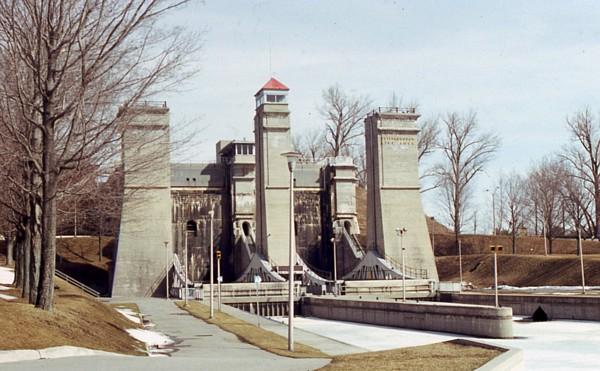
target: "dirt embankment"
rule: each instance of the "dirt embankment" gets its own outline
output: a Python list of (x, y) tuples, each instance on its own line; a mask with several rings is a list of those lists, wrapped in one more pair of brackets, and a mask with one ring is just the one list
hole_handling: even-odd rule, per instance
[[(490, 245), (503, 245), (503, 254), (512, 254), (512, 240), (511, 236), (503, 235), (461, 235), (461, 249), (463, 255), (474, 254), (484, 254), (490, 252)], [(544, 239), (540, 236), (521, 236), (516, 239), (516, 254), (523, 255), (544, 255)], [(453, 234), (440, 233), (436, 233), (434, 240), (434, 252), (436, 256), (441, 256), (458, 255), (458, 251)], [(577, 243), (576, 239), (568, 238), (558, 238), (552, 240), (552, 251), (548, 243), (549, 252), (552, 254), (570, 254), (575, 255), (577, 251)], [(600, 254), (600, 241), (586, 240), (582, 242), (584, 254)]]
[[(581, 273), (579, 257), (566, 255), (546, 256), (520, 255), (498, 255), (498, 281), (499, 285), (524, 286), (576, 286), (581, 284)], [(475, 287), (490, 287), (493, 283), (493, 254), (478, 255), (464, 255), (462, 259), (463, 281), (472, 282)], [(441, 281), (459, 281), (459, 256), (435, 257), (439, 276)], [(584, 265), (586, 280), (586, 285), (600, 286), (600, 255), (584, 256)]]
[[(125, 329), (140, 326), (128, 320), (115, 310), (81, 292), (66, 282), (55, 278), (55, 307), (52, 313), (35, 308), (22, 299), (7, 301), (0, 299), (0, 327), (2, 335), (0, 339), (0, 350), (31, 349), (41, 349), (49, 347), (67, 345), (127, 354), (142, 355), (145, 346), (128, 335)], [(1, 293), (19, 297), (20, 290), (12, 289)]]

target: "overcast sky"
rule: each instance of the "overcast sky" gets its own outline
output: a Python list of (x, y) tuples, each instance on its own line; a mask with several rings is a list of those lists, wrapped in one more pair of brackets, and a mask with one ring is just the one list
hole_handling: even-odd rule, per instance
[[(600, 2), (590, 1), (494, 1), (215, 1), (195, 2), (172, 16), (171, 21), (195, 29), (204, 29), (204, 48), (197, 62), (202, 71), (187, 84), (185, 92), (167, 96), (174, 123), (189, 121), (200, 131), (201, 143), (186, 150), (184, 160), (191, 162), (213, 161), (216, 140), (253, 138), (254, 94), (272, 75), (289, 86), (292, 130), (296, 132), (324, 125), (316, 110), (323, 89), (337, 82), (349, 92), (371, 96), (375, 106), (385, 105), (393, 91), (407, 101), (417, 101), (423, 117), (431, 117), (450, 111), (476, 111), (482, 130), (494, 130), (502, 139), (502, 146), (488, 172), (492, 178), (500, 171), (525, 171), (534, 162), (569, 142), (564, 119), (576, 111), (589, 106), (594, 112), (600, 111)], [(478, 202), (481, 209), (490, 208), (490, 197), (482, 191), (489, 186), (489, 176), (484, 174), (479, 181)], [(427, 192), (424, 200), (428, 214), (443, 217), (434, 193)], [(487, 226), (482, 219), (479, 226)]]

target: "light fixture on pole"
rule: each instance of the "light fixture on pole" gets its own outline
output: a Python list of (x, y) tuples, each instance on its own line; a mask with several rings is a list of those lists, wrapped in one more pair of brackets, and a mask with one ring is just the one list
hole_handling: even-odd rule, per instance
[(580, 227), (577, 228), (578, 234), (578, 247), (580, 258), (581, 271), (582, 289), (582, 293), (586, 295), (585, 281), (584, 268), (583, 253), (581, 237), (581, 231)]
[(169, 256), (168, 245), (168, 241), (164, 241), (165, 251), (165, 258), (166, 256), (165, 263), (165, 278), (166, 282), (165, 284), (166, 298), (168, 301), (169, 297)]
[(197, 233), (197, 223), (193, 221), (187, 221), (184, 236), (184, 243), (185, 241), (184, 248), (184, 263), (185, 267), (184, 288), (184, 306), (188, 306), (188, 259), (189, 261), (188, 254), (188, 233), (191, 232)]
[(293, 328), (294, 306), (294, 296), (295, 252), (294, 207), (294, 171), (297, 160), (301, 155), (300, 153), (291, 151), (281, 154), (286, 157), (289, 171), (289, 271), (289, 289), (288, 296), (289, 294), (288, 323), (288, 351), (294, 351), (294, 337)]
[(403, 297), (402, 299), (404, 303), (406, 300), (406, 296), (405, 275), (405, 250), (403, 244), (403, 237), (407, 230), (406, 228), (396, 228), (396, 232), (399, 237), (400, 241), (400, 245), (402, 260), (402, 288)]
[(503, 247), (502, 245), (491, 245), (490, 248), (494, 255), (493, 254), (494, 262), (494, 278), (495, 300), (495, 306), (499, 308), (498, 291), (498, 280), (497, 259), (497, 253), (501, 251), (502, 251)]
[(214, 316), (214, 300), (213, 302), (214, 297), (213, 284), (214, 279), (213, 260), (214, 250), (213, 252), (214, 247), (213, 238), (213, 228), (214, 210), (210, 210), (208, 213), (210, 221), (210, 256), (209, 260), (210, 268), (210, 282), (209, 286), (210, 296), (210, 318), (212, 319)]

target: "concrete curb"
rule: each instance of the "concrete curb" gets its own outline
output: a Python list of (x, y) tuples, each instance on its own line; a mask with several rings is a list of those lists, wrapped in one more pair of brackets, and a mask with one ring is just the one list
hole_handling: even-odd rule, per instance
[(37, 350), (28, 349), (20, 350), (0, 351), (0, 363), (4, 363), (24, 361), (70, 357), (89, 356), (119, 356), (126, 357), (127, 355), (83, 348), (70, 346), (60, 346), (56, 347), (53, 347)]
[(485, 364), (476, 370), (479, 371), (502, 371), (519, 370), (523, 368), (523, 350), (516, 348), (498, 347), (496, 348), (503, 349), (507, 350), (501, 354)]

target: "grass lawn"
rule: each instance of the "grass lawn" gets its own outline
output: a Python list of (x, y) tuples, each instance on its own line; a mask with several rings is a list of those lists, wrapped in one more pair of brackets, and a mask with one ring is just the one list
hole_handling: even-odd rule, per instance
[[(133, 355), (145, 355), (145, 345), (129, 336), (125, 329), (142, 327), (128, 320), (112, 308), (85, 294), (59, 278), (55, 278), (55, 292), (54, 311), (50, 313), (34, 307), (21, 298), (11, 301), (0, 300), (0, 350), (31, 349), (41, 349), (50, 347), (67, 345)], [(21, 290), (11, 289), (1, 293), (19, 297)]]

